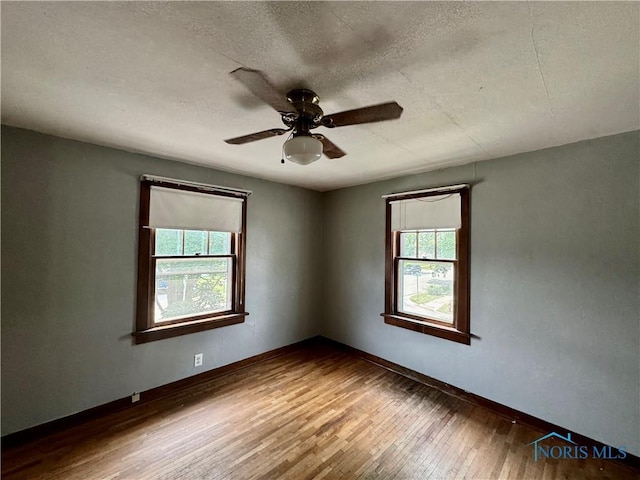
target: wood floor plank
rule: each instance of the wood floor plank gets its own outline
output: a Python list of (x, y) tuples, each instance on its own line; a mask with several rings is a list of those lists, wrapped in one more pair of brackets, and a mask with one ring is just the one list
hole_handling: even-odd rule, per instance
[(117, 412), (2, 452), (2, 479), (92, 480), (191, 479), (195, 480), (352, 479), (538, 479), (638, 479), (637, 473), (606, 460), (559, 460), (545, 459), (534, 462), (532, 449), (526, 445), (541, 434), (488, 411), (326, 345), (317, 345), (258, 363), (123, 411)]

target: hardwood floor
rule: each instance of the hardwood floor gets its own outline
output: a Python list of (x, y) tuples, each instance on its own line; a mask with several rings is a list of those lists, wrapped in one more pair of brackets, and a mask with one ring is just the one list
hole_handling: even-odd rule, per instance
[(488, 411), (325, 345), (319, 345), (263, 362), (186, 389), (173, 395), (148, 402), (2, 452), (2, 479), (14, 479), (296, 479), (576, 479), (638, 479), (639, 475), (613, 462), (601, 460), (533, 460), (532, 442), (542, 433), (511, 422)]

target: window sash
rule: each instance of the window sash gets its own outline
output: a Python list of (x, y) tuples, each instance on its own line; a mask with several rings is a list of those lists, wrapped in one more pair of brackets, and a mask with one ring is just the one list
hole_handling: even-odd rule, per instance
[[(418, 260), (424, 259), (443, 260), (457, 260), (457, 234), (455, 229), (447, 228), (441, 229), (427, 229), (419, 230), (399, 231), (400, 242), (395, 254), (408, 258), (414, 258)], [(456, 238), (454, 242), (456, 245), (454, 258), (440, 257), (441, 243), (439, 239), (440, 236), (448, 233), (453, 233)], [(427, 255), (421, 256), (420, 241), (420, 235), (429, 234), (433, 234), (433, 256), (429, 256)], [(416, 256), (414, 257), (405, 253), (407, 244), (404, 240), (408, 234), (415, 234), (415, 248)]]
[[(178, 229), (155, 229), (155, 240), (153, 250), (153, 255), (157, 257), (164, 256), (173, 256), (177, 257), (193, 255), (205, 256), (220, 255), (225, 255), (231, 252), (232, 238), (234, 233), (228, 232), (212, 231), (204, 230), (198, 231)], [(160, 232), (165, 234), (170, 231), (172, 235), (177, 235), (176, 241), (172, 245), (168, 245), (174, 253), (158, 253), (158, 239)], [(200, 234), (203, 243), (201, 252), (195, 253), (184, 253), (187, 249), (187, 236), (193, 233)], [(214, 240), (214, 236), (220, 234), (224, 235), (223, 253), (210, 253), (215, 250)]]
[[(413, 319), (421, 321), (427, 321), (451, 327), (454, 325), (456, 316), (457, 295), (456, 294), (457, 272), (457, 261), (445, 260), (439, 260), (421, 259), (402, 257), (394, 257), (394, 269), (395, 273), (394, 280), (394, 289), (395, 293), (394, 300), (394, 311), (402, 315), (407, 316)], [(401, 308), (400, 304), (401, 300), (400, 296), (404, 293), (404, 289), (405, 273), (400, 271), (402, 263), (407, 261), (411, 262), (434, 263), (444, 263), (452, 265), (454, 273), (452, 291), (453, 300), (452, 313), (452, 321), (443, 320), (427, 314), (420, 314)], [(417, 288), (415, 293), (420, 293)]]
[(432, 262), (453, 263), (457, 263), (457, 260), (447, 259), (443, 259), (432, 257), (420, 257), (400, 256), (394, 256), (394, 259), (414, 261), (427, 262)]
[(209, 254), (205, 255), (152, 255), (151, 257), (155, 259), (185, 259), (196, 258), (194, 259), (203, 258), (222, 258), (226, 257), (235, 256), (235, 254), (214, 254), (210, 255)]
[(226, 255), (219, 255), (205, 256), (201, 255), (183, 256), (153, 256), (152, 260), (151, 269), (153, 277), (152, 285), (153, 289), (150, 295), (153, 299), (155, 303), (157, 293), (156, 289), (157, 281), (156, 269), (157, 265), (157, 260), (170, 259), (191, 259), (214, 258), (227, 258), (231, 259), (231, 269), (230, 267), (231, 278), (229, 283), (231, 288), (230, 309), (209, 311), (197, 314), (180, 316), (173, 319), (157, 321), (155, 319), (155, 309), (149, 313), (150, 315), (149, 321), (152, 326), (160, 326), (176, 324), (187, 323), (207, 318), (224, 315), (235, 311), (236, 307), (237, 291), (236, 279), (237, 277), (237, 257), (234, 253)]

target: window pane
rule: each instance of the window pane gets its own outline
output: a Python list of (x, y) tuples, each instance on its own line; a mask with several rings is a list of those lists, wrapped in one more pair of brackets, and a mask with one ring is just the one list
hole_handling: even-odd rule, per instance
[(416, 257), (416, 232), (401, 232), (401, 237), (400, 241), (401, 249), (401, 256), (408, 257)]
[(442, 259), (456, 260), (456, 234), (455, 230), (445, 230), (436, 232), (437, 238), (437, 258)]
[(157, 228), (155, 234), (155, 255), (182, 255), (182, 230), (168, 229), (163, 229)]
[(208, 232), (204, 231), (200, 231), (186, 230), (184, 233), (185, 237), (184, 248), (184, 255), (197, 255), (195, 254), (206, 255), (207, 253), (207, 240)]
[(161, 322), (187, 316), (223, 311), (231, 309), (231, 279), (232, 259), (188, 258), (190, 259), (157, 259), (156, 267), (155, 322)]
[(449, 263), (400, 260), (399, 264), (398, 281), (398, 311), (450, 323), (453, 323), (454, 292), (453, 288), (454, 276), (454, 266)]
[(418, 258), (435, 258), (435, 231), (422, 231), (418, 233)]
[(230, 254), (231, 238), (231, 233), (227, 232), (209, 232), (209, 254), (212, 255)]

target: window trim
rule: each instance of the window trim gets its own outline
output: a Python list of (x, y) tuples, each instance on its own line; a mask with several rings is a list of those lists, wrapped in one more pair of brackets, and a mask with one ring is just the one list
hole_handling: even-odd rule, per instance
[[(144, 176), (140, 183), (138, 262), (136, 313), (136, 329), (133, 333), (134, 343), (139, 344), (194, 333), (244, 322), (248, 314), (245, 309), (246, 244), (247, 194), (235, 194), (229, 191), (204, 188), (167, 179), (151, 179)], [(160, 325), (155, 324), (151, 316), (154, 310), (154, 295), (155, 275), (152, 269), (153, 265), (155, 229), (146, 227), (149, 221), (151, 185), (242, 199), (242, 211), (241, 232), (232, 235), (232, 245), (236, 250), (236, 267), (233, 273), (235, 282), (232, 294), (232, 312), (227, 311), (195, 316), (180, 322), (173, 321)]]
[[(392, 325), (468, 345), (471, 337), (470, 328), (469, 250), (470, 244), (469, 236), (470, 224), (470, 188), (466, 185), (461, 186), (446, 187), (390, 196), (385, 196), (386, 217), (385, 222), (385, 309), (382, 315), (386, 324)], [(391, 201), (406, 200), (446, 194), (444, 193), (460, 194), (461, 206), (461, 226), (456, 232), (456, 248), (457, 266), (454, 276), (455, 301), (454, 308), (454, 320), (452, 326), (436, 320), (399, 312), (397, 308), (397, 259), (400, 255), (400, 233), (391, 231)]]

